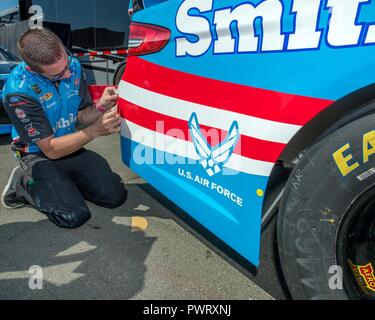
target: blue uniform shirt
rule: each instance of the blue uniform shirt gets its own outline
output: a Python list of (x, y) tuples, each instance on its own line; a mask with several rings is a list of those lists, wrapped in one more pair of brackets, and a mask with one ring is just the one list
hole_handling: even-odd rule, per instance
[(72, 58), (70, 65), (71, 77), (55, 83), (32, 71), (23, 63), (19, 64), (11, 73), (5, 85), (3, 95), (3, 101), (5, 109), (13, 125), (12, 135), (13, 141), (12, 147), (14, 151), (20, 151), (24, 153), (38, 153), (40, 150), (36, 143), (40, 140), (50, 136), (59, 137), (75, 132), (78, 112), (93, 104), (92, 100), (88, 92), (86, 83), (80, 63), (77, 59)]

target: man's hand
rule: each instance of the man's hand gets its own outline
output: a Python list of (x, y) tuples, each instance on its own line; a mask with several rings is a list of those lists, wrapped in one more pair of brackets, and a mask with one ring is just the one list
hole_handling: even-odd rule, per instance
[(79, 121), (90, 126), (80, 131), (60, 137), (56, 138), (52, 135), (37, 142), (37, 144), (43, 153), (50, 159), (59, 159), (78, 150), (97, 137), (104, 136), (120, 132), (121, 119), (115, 107), (118, 95), (114, 93), (115, 88), (107, 88), (104, 93), (101, 100), (104, 100), (106, 104), (106, 112), (102, 113), (95, 110), (95, 105), (82, 111), (78, 115)]
[(117, 104), (118, 96), (119, 95), (115, 93), (116, 89), (115, 87), (107, 87), (104, 91), (101, 98), (98, 103), (98, 105), (106, 110), (108, 110), (113, 107)]
[(118, 96), (115, 91), (116, 91), (116, 87), (107, 87), (104, 91), (102, 96), (98, 103), (91, 106), (83, 110), (78, 112), (78, 120), (81, 125), (85, 127), (89, 126), (96, 122), (101, 115), (106, 112), (113, 108), (117, 105)]
[(120, 132), (121, 120), (119, 115), (116, 110), (108, 110), (108, 111), (99, 117), (96, 122), (86, 129), (89, 134), (94, 138), (100, 137), (101, 136), (105, 136), (116, 133)]

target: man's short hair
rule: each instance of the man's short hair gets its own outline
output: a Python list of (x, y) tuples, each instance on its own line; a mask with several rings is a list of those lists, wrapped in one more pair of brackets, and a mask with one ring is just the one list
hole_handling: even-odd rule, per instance
[(18, 39), (17, 47), (21, 57), (26, 63), (29, 67), (33, 69), (34, 71), (41, 72), (41, 66), (51, 65), (57, 62), (62, 58), (64, 51), (64, 46), (62, 42), (55, 33), (46, 28), (41, 29), (32, 29), (23, 34), (19, 40)]

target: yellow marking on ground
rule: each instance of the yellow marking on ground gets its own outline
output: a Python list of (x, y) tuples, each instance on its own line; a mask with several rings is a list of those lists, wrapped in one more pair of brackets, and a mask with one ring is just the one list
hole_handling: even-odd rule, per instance
[(132, 232), (145, 231), (148, 227), (148, 223), (147, 219), (140, 217), (133, 217), (132, 216), (131, 221)]

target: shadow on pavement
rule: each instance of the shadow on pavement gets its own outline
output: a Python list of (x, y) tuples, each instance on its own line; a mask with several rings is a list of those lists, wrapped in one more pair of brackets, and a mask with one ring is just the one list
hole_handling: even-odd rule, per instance
[[(89, 204), (93, 216), (83, 227), (73, 230), (61, 229), (52, 224), (45, 216), (33, 209), (25, 208), (13, 211), (8, 211), (0, 207), (1, 220), (0, 229), (0, 299), (143, 299), (159, 297), (163, 294), (167, 297), (185, 297), (190, 295), (181, 291), (181, 287), (189, 287), (194, 295), (208, 292), (207, 296), (222, 297), (215, 290), (214, 285), (205, 283), (205, 277), (199, 267), (206, 268), (206, 260), (215, 258), (206, 248), (201, 250), (196, 243), (192, 240), (193, 249), (186, 245), (186, 237), (180, 237), (180, 229), (172, 227), (169, 221), (160, 223), (159, 219), (172, 220), (238, 270), (248, 278), (253, 279), (256, 272), (252, 266), (202, 226), (148, 184), (139, 182), (139, 178), (122, 164), (117, 137), (101, 139), (91, 146), (109, 161), (112, 169), (123, 177), (129, 191), (129, 198), (125, 205), (112, 211)], [(9, 147), (9, 137), (0, 137), (0, 188), (4, 185), (11, 168), (16, 165)], [(42, 266), (44, 274), (43, 290), (29, 290), (29, 280), (32, 274), (27, 271), (34, 265)], [(130, 219), (135, 216), (150, 220), (150, 227), (145, 232), (132, 230)], [(175, 247), (182, 249), (181, 256), (175, 254)], [(218, 281), (222, 288), (233, 284)], [(165, 232), (166, 237), (149, 236)], [(208, 287), (205, 291), (200, 292), (202, 284)], [(215, 270), (215, 265), (211, 265), (208, 272)], [(169, 237), (176, 237), (172, 242)], [(238, 285), (233, 290), (238, 291)]]
[[(132, 232), (129, 216), (118, 214), (120, 210), (109, 211), (90, 204), (93, 216), (83, 227), (73, 230), (59, 229), (40, 214), (41, 221), (11, 223), (0, 225), (0, 299), (131, 299), (143, 288), (146, 269), (144, 262), (156, 238), (147, 236), (143, 231)], [(43, 267), (43, 290), (30, 290), (29, 281), (32, 274), (28, 272), (29, 268), (35, 265)], [(21, 210), (34, 210), (30, 214), (36, 215), (34, 209), (26, 208)]]
[[(146, 204), (136, 185), (129, 185), (129, 198), (126, 204), (119, 208), (112, 210), (105, 209), (89, 203), (89, 207), (92, 213), (92, 217), (82, 228), (71, 230), (58, 228), (43, 215), (32, 208), (26, 208), (10, 211), (6, 210), (0, 206), (2, 220), (0, 226), (0, 299), (130, 299), (137, 295), (143, 289), (146, 270), (145, 261), (153, 245), (157, 238), (148, 236), (142, 231), (133, 232), (131, 225), (131, 216), (144, 216), (147, 210), (154, 213), (159, 211), (153, 209), (152, 201)], [(0, 158), (1, 192), (10, 171), (18, 162), (14, 160), (10, 146), (11, 140), (9, 136), (0, 136), (0, 145), (5, 147), (1, 149)], [(28, 272), (30, 267), (35, 265), (43, 268), (43, 290), (30, 290), (29, 281), (32, 274)], [(113, 147), (110, 140), (109, 144), (104, 145), (102, 153)], [(111, 156), (115, 161), (114, 167), (117, 163), (117, 157)]]
[(170, 211), (174, 213), (171, 218), (180, 226), (230, 264), (248, 278), (255, 282), (259, 286), (278, 300), (283, 300), (291, 298), (283, 278), (277, 250), (276, 227), (277, 219), (274, 217), (270, 222), (268, 227), (262, 233), (260, 259), (262, 267), (257, 269), (252, 264), (230, 247), (223, 241), (190, 216), (149, 184), (141, 184), (138, 187), (148, 194), (156, 201), (161, 204)]

